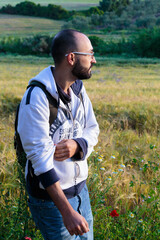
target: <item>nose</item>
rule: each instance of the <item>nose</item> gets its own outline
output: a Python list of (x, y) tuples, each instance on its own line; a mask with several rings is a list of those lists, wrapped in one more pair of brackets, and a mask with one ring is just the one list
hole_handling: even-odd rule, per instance
[(93, 55), (92, 62), (92, 63), (96, 63), (95, 55), (94, 57)]

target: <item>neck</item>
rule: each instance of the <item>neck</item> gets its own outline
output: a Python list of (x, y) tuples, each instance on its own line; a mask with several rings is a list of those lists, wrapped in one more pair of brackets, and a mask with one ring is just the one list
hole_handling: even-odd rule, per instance
[(63, 71), (63, 69), (58, 69), (60, 68), (55, 67), (53, 71), (53, 75), (56, 82), (63, 90), (66, 94), (68, 94), (70, 86), (76, 81), (76, 78), (70, 73), (66, 70)]

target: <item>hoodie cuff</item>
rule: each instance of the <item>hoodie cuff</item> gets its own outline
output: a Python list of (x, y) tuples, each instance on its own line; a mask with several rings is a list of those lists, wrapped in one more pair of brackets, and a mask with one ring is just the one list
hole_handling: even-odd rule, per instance
[(80, 151), (77, 153), (72, 157), (74, 161), (75, 160), (84, 160), (86, 156), (87, 152), (88, 145), (85, 139), (83, 138), (77, 138), (72, 140), (76, 141), (80, 148)]
[(46, 188), (50, 186), (56, 182), (59, 181), (59, 178), (56, 173), (54, 169), (52, 169), (44, 173), (39, 175), (38, 178), (39, 180), (42, 184), (44, 188)]

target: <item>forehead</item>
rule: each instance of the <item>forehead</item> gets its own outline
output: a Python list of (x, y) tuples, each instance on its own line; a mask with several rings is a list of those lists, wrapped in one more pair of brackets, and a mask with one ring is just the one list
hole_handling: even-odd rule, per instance
[(77, 49), (79, 51), (92, 51), (93, 49), (92, 45), (90, 41), (86, 35), (79, 33), (74, 37), (76, 37)]

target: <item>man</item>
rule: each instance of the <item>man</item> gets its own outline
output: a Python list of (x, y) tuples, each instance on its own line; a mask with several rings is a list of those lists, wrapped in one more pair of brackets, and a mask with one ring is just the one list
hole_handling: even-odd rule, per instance
[(48, 240), (61, 240), (84, 239), (93, 240), (93, 220), (86, 183), (88, 173), (87, 158), (93, 150), (93, 146), (97, 144), (97, 138), (99, 133), (99, 129), (93, 111), (91, 103), (87, 95), (81, 79), (89, 79), (91, 76), (91, 71), (92, 65), (96, 62), (90, 40), (83, 34), (74, 30), (63, 30), (54, 37), (52, 45), (52, 55), (55, 63), (55, 67), (51, 66), (45, 69), (29, 82), (36, 80), (44, 84), (48, 92), (57, 100), (58, 106), (58, 111), (57, 116), (53, 123), (49, 126), (49, 105), (48, 100), (44, 92), (38, 87), (28, 88), (21, 102), (19, 113), (18, 130), (27, 159), (26, 169), (25, 173), (27, 182), (27, 188), (29, 195), (29, 205), (34, 221), (39, 228), (44, 238)]

